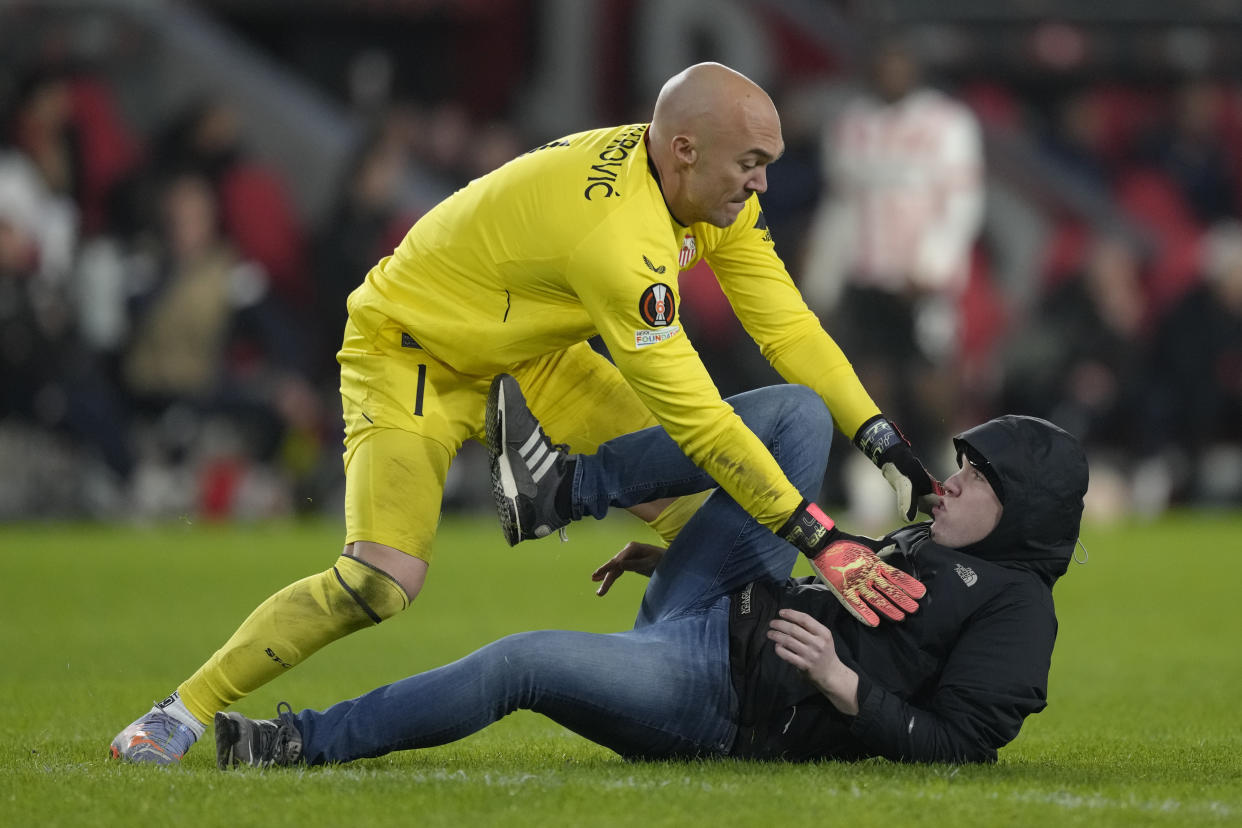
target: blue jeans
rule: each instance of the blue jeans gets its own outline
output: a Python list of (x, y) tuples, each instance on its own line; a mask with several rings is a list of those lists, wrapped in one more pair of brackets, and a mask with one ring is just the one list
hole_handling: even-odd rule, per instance
[[(630, 758), (665, 758), (728, 753), (736, 734), (736, 699), (729, 672), (728, 621), (729, 595), (753, 579), (788, 577), (797, 551), (753, 520), (729, 495), (719, 490), (712, 494), (672, 543), (650, 580), (633, 630), (609, 634), (540, 630), (508, 636), (444, 667), (412, 676), (320, 712), (308, 710), (295, 714), (306, 762), (317, 764), (377, 756), (396, 750), (435, 746), (460, 739), (521, 708), (536, 711), (587, 738)], [(715, 485), (658, 427), (606, 442), (595, 455), (578, 457), (573, 494), (576, 513), (601, 515), (607, 502), (622, 507), (661, 497), (696, 492)], [(812, 499), (822, 481), (834, 426), (821, 398), (804, 387), (787, 385), (762, 389), (729, 398), (737, 413), (760, 438), (804, 497)]]

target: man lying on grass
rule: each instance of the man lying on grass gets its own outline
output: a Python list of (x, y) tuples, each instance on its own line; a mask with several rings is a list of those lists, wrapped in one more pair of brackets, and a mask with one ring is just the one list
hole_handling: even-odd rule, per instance
[[(788, 579), (798, 551), (753, 519), (724, 492), (715, 490), (667, 550), (632, 542), (594, 573), (601, 596), (624, 571), (651, 575), (633, 630), (610, 634), (543, 630), (509, 636), (447, 666), (412, 676), (322, 711), (281, 709), (276, 720), (250, 720), (237, 713), (216, 714), (218, 765), (318, 765), (449, 743), (479, 730), (517, 709), (532, 709), (629, 759), (725, 756), (798, 760), (882, 756), (897, 761), (986, 762), (1017, 735), (1026, 716), (1044, 709), (1047, 679), (1057, 625), (1050, 587), (1067, 568), (1078, 534), (1088, 474), (1084, 454), (1075, 439), (1046, 420), (1004, 415), (954, 438), (960, 470), (947, 480), (931, 522), (904, 527), (873, 543), (888, 563), (920, 580), (927, 590), (919, 608), (902, 622), (872, 626), (849, 612), (832, 590), (812, 578)], [(621, 506), (713, 485), (658, 427), (613, 440), (593, 456), (570, 456), (559, 481), (559, 515), (597, 514), (604, 499)], [(798, 386), (778, 386), (744, 394), (729, 400), (807, 498), (813, 496), (823, 478), (832, 431), (830, 414), (815, 393)]]

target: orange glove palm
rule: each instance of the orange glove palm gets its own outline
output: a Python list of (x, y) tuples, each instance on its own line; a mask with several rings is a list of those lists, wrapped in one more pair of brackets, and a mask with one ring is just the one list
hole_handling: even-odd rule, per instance
[(880, 620), (877, 611), (893, 621), (899, 621), (919, 608), (916, 600), (926, 593), (924, 585), (912, 576), (882, 561), (873, 549), (866, 545), (866, 539), (847, 536), (833, 542), (811, 560), (812, 565), (821, 580), (826, 583), (849, 612), (868, 626), (877, 626)]
[(776, 534), (796, 547), (807, 557), (823, 582), (831, 588), (838, 599), (855, 617), (869, 626), (878, 626), (877, 610), (893, 621), (899, 621), (919, 608), (915, 600), (925, 595), (926, 589), (917, 579), (883, 562), (876, 553), (877, 541), (845, 533), (815, 504), (805, 500)]

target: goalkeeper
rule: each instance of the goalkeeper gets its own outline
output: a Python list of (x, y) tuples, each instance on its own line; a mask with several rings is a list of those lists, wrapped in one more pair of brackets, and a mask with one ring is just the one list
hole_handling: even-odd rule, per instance
[[(784, 378), (813, 388), (831, 409), (838, 428), (872, 458), (896, 489), (901, 513), (909, 519), (933, 500), (934, 482), (862, 386), (847, 359), (806, 306), (776, 252), (757, 195), (767, 190), (766, 168), (785, 151), (779, 119), (771, 99), (749, 79), (719, 64), (697, 64), (669, 80), (657, 99), (651, 123), (598, 129), (555, 140), (470, 183), (420, 218), (391, 256), (383, 258), (348, 299), (349, 318), (339, 356), (345, 433), (345, 532), (343, 553), (328, 568), (290, 584), (265, 600), (200, 668), (112, 740), (111, 755), (130, 761), (167, 764), (179, 761), (215, 715), (331, 642), (399, 614), (426, 583), (447, 471), (463, 441), (481, 436), (490, 383), (499, 372), (516, 375), (551, 437), (587, 453), (609, 438), (660, 423), (688, 457), (761, 524), (813, 556), (845, 536), (787, 480), (770, 454), (722, 399), (680, 324), (677, 273), (706, 260), (745, 327)], [(668, 542), (699, 504), (687, 497), (670, 506), (643, 504), (632, 508)], [(525, 524), (515, 508), (503, 523), (509, 543), (536, 536), (542, 524)], [(586, 343), (597, 332), (608, 346), (611, 364)]]
[[(887, 560), (846, 585), (842, 597), (809, 579), (787, 579), (796, 551), (757, 523), (723, 489), (714, 492), (667, 550), (633, 542), (593, 573), (602, 596), (625, 571), (651, 575), (634, 629), (609, 635), (546, 630), (509, 636), (449, 665), (402, 680), (321, 711), (284, 712), (270, 721), (222, 713), (215, 720), (219, 765), (323, 764), (448, 743), (465, 737), (517, 709), (532, 709), (628, 758), (711, 756), (797, 760), (880, 756), (913, 763), (994, 761), (998, 749), (1016, 737), (1026, 716), (1043, 709), (1056, 628), (1051, 586), (1066, 571), (1077, 538), (1089, 471), (1077, 440), (1046, 420), (1003, 415), (954, 438), (960, 470), (947, 480), (931, 521), (901, 528), (880, 541), (864, 541)], [(713, 485), (659, 428), (612, 440), (592, 457), (576, 457), (570, 499), (578, 505), (617, 490), (639, 498)], [(815, 490), (823, 476), (832, 424), (819, 396), (799, 386), (778, 386), (734, 397), (734, 408), (804, 493)], [(928, 592), (919, 609), (902, 623), (872, 626), (843, 611), (844, 599), (892, 577), (919, 579)]]

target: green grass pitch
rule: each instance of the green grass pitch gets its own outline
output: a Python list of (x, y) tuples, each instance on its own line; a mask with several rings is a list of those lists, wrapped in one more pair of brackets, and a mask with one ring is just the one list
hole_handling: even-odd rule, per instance
[[(0, 579), (0, 825), (539, 825), (954, 825), (1242, 825), (1242, 609), (1242, 515), (1195, 513), (1120, 527), (1087, 527), (1088, 565), (1072, 567), (1056, 590), (1061, 627), (1050, 688), (1050, 709), (1033, 718), (994, 767), (900, 766), (882, 761), (804, 765), (722, 762), (629, 763), (534, 714), (522, 713), (455, 745), (324, 769), (217, 772), (210, 733), (176, 770), (122, 766), (104, 759), (111, 736), (196, 667), (259, 601), (297, 576), (324, 569), (339, 546), (340, 528), (332, 523), (218, 527), (188, 522), (159, 528), (0, 526), (4, 567)], [(316, 707), (452, 659), (508, 632), (549, 627), (611, 631), (629, 626), (644, 580), (628, 575), (605, 600), (595, 597), (587, 574), (641, 527), (626, 516), (573, 526), (569, 545), (549, 539), (509, 550), (491, 520), (448, 518), (442, 526), (435, 565), (424, 593), (404, 616), (335, 644), (238, 706), (249, 715), (271, 716), (277, 701)]]

